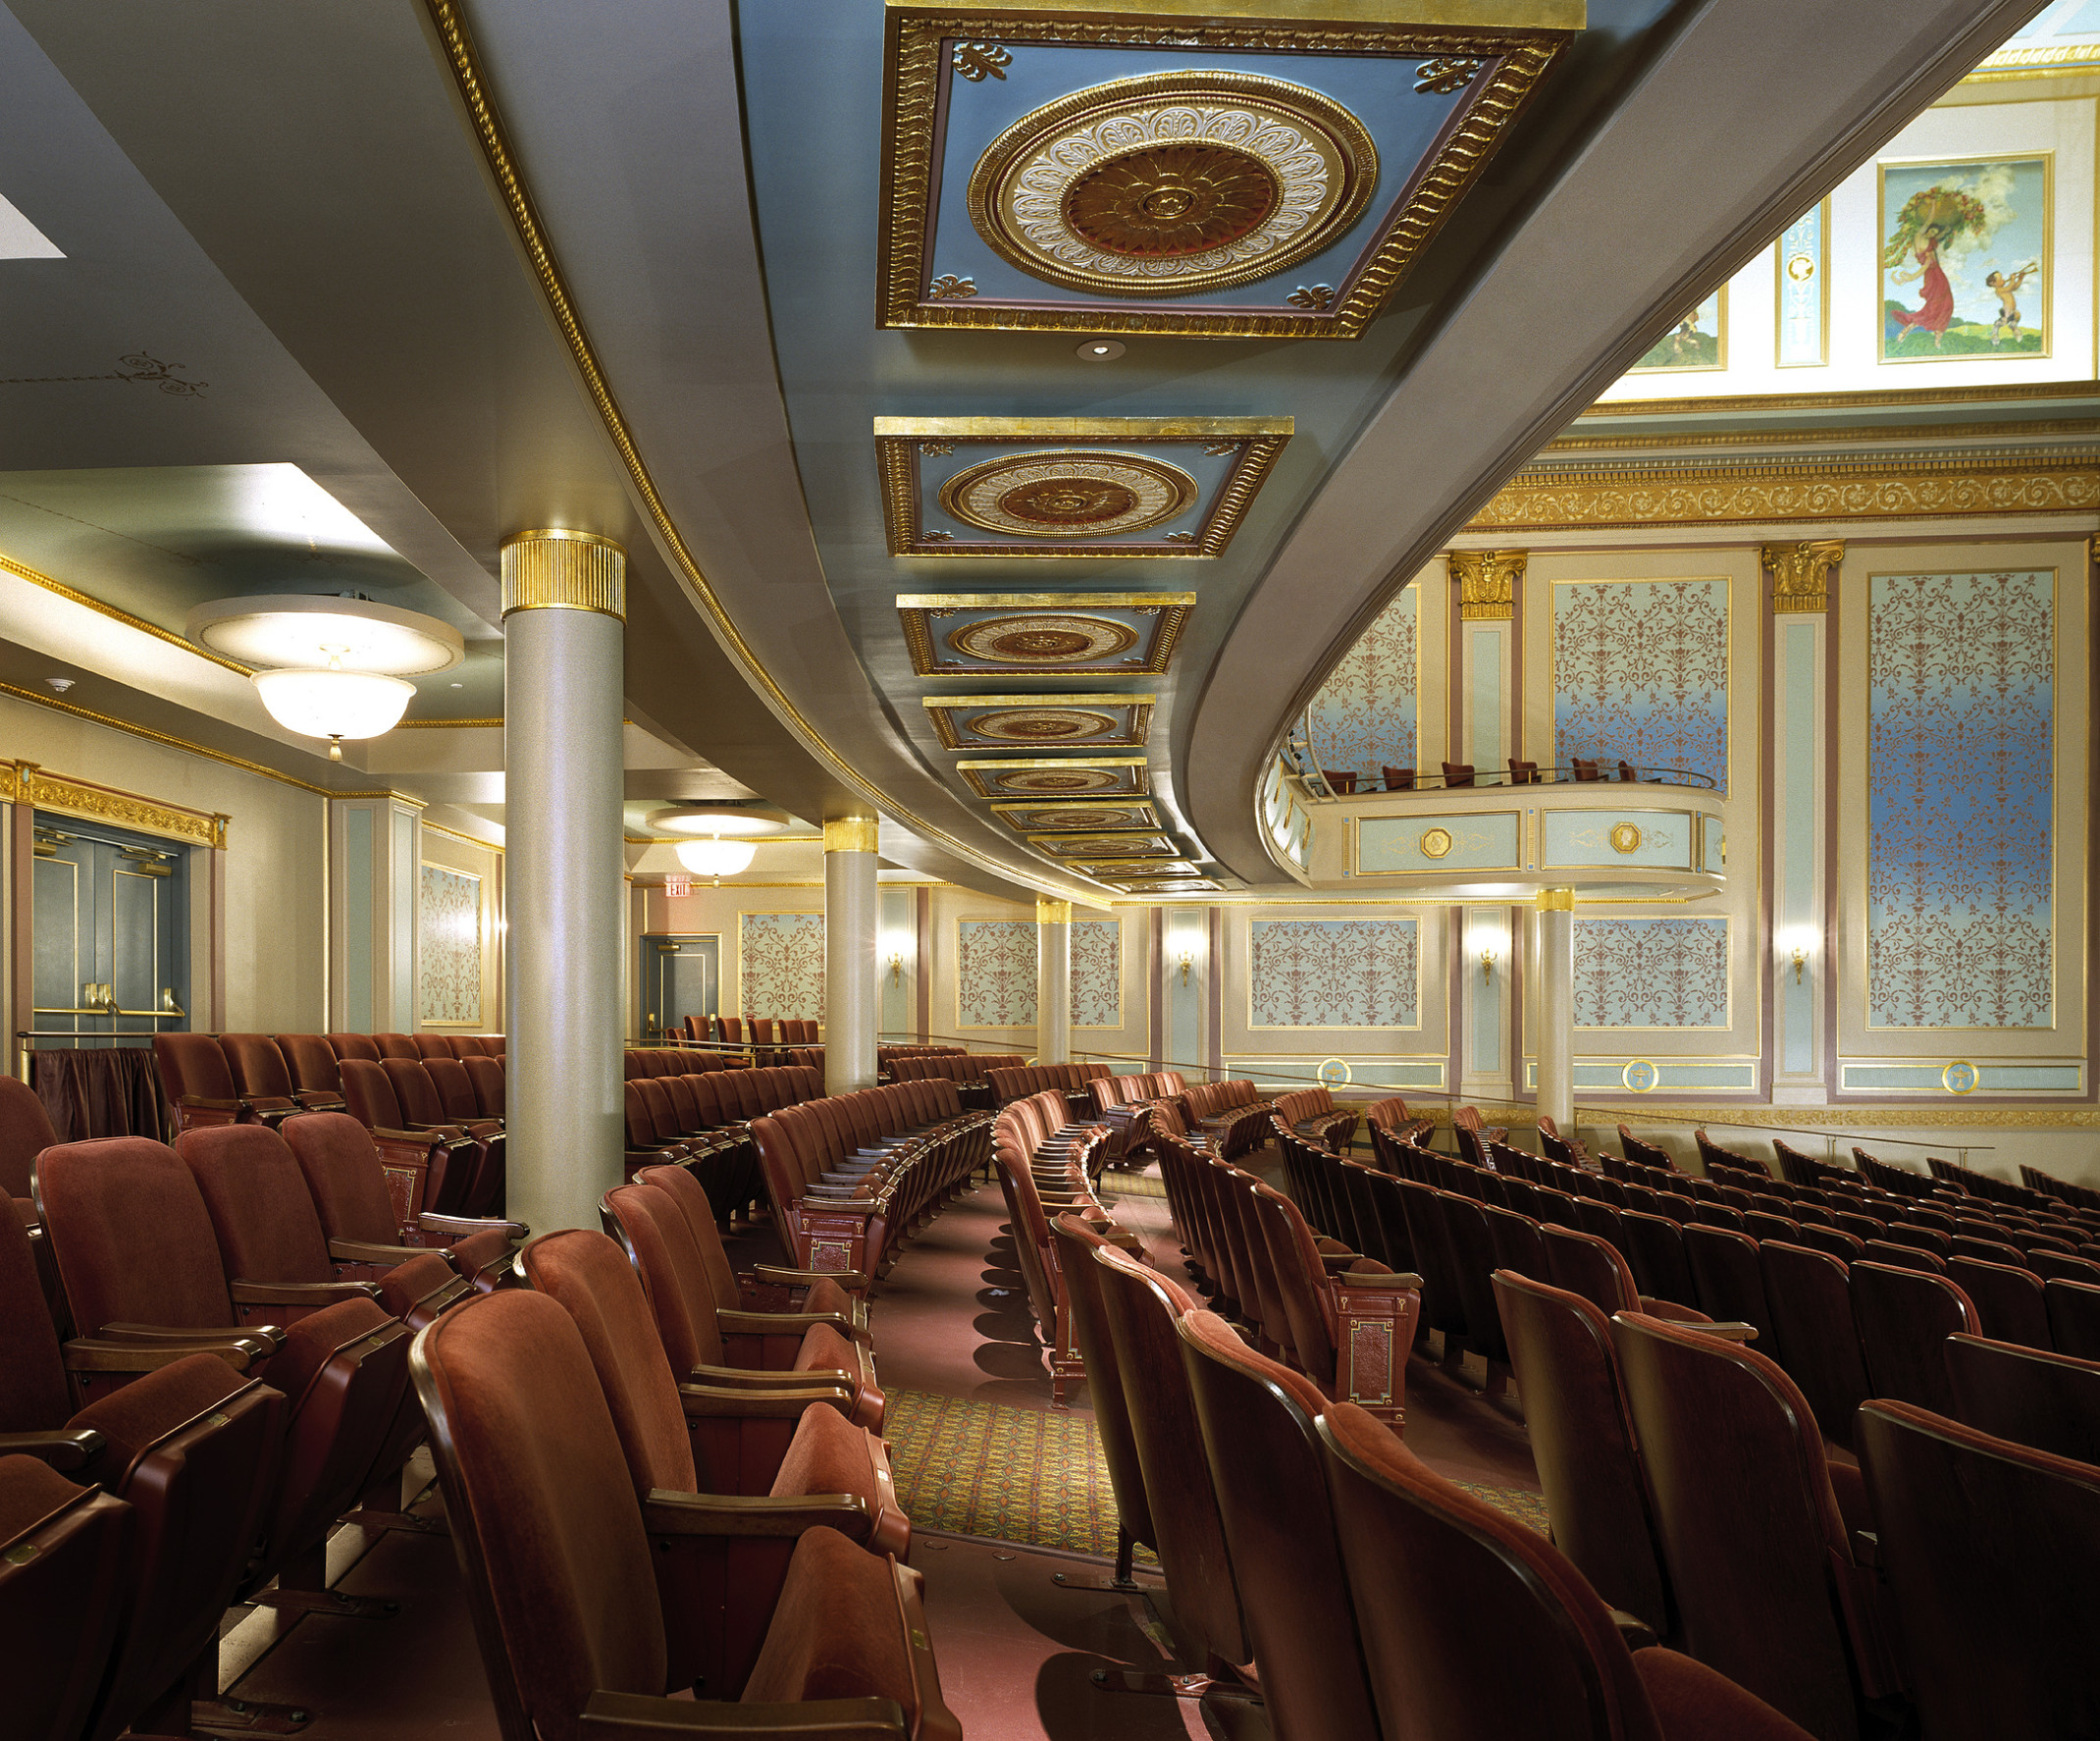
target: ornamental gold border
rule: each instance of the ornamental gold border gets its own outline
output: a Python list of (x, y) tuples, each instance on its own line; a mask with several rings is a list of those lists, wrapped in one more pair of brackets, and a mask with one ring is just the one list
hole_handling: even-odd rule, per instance
[(158, 801), (93, 782), (50, 774), (33, 762), (18, 762), (7, 765), (4, 795), (9, 801), (83, 819), (93, 820), (217, 849), (226, 848), (229, 817), (221, 813), (206, 813)]
[[(930, 595), (899, 594), (894, 602), (917, 675), (968, 679), (986, 676), (1158, 675), (1170, 664), (1183, 624), (1197, 598), (1193, 593), (1147, 594)], [(938, 669), (930, 620), (932, 614), (974, 609), (1055, 612), (1129, 610), (1158, 613), (1159, 619), (1146, 659), (1140, 664), (1107, 667), (1092, 662), (1064, 666), (1017, 666), (1010, 670), (989, 663), (949, 670)]]
[[(1036, 832), (1024, 836), (1027, 844), (1055, 857), (1062, 857), (1060, 849), (1070, 847), (1080, 860), (1103, 857), (1108, 861), (1137, 859), (1156, 861), (1181, 861), (1184, 855), (1171, 841), (1170, 830), (1155, 828), (1084, 833)], [(1134, 843), (1156, 839), (1167, 843), (1165, 851), (1143, 851)]]
[(1840, 410), (1914, 405), (2091, 398), (2096, 391), (2091, 379), (2061, 382), (2011, 383), (2001, 386), (1889, 388), (1843, 393), (1731, 396), (1727, 396), (1601, 400), (1592, 403), (1577, 421), (1595, 417), (1650, 417), (1663, 415), (1703, 415), (1714, 417), (1761, 412)]
[[(1118, 798), (1150, 798), (1149, 764), (1144, 756), (1111, 758), (991, 758), (961, 761), (954, 765), (956, 772), (978, 796), (990, 800), (1007, 800), (1020, 803), (1064, 801), (1093, 803)], [(1113, 790), (1092, 795), (1043, 794), (1035, 799), (1006, 791), (993, 791), (983, 784), (983, 769), (1005, 773), (1024, 770), (1097, 768), (1129, 770), (1131, 785), (1129, 790)]]
[(950, 849), (967, 863), (1036, 892), (1055, 887), (1024, 868), (1004, 862), (925, 818), (875, 785), (824, 737), (793, 702), (742, 633), (690, 550), (662, 499), (609, 385), (541, 222), (534, 199), (516, 161), (458, 0), (423, 0), (472, 129), (504, 209), (588, 395), (677, 574), (732, 659), (802, 744), (841, 783), (924, 839)]
[[(1072, 812), (1087, 813), (1109, 806), (1120, 806), (1142, 810), (1154, 819), (1145, 832), (1161, 832), (1156, 807), (1151, 798), (1135, 794), (1091, 800), (1084, 799), (1004, 800), (990, 804), (992, 813), (1017, 833), (1025, 834), (1031, 827), (1040, 833), (1069, 834), (1081, 831), (1071, 829), (1059, 830), (1054, 821), (1044, 822), (1044, 813)], [(1035, 819), (1028, 821), (1017, 820), (1013, 813), (1031, 812)]]
[[(1294, 431), (1294, 418), (904, 418), (876, 417), (873, 424), (890, 555), (1033, 560), (1141, 556), (1150, 559), (1196, 559), (1220, 556), (1233, 540), (1248, 508)], [(1195, 539), (1185, 544), (1161, 539), (1108, 537), (1077, 546), (1063, 542), (1034, 545), (974, 540), (925, 541), (920, 528), (920, 446), (927, 442), (1006, 445), (1020, 452), (1028, 448), (1239, 443), (1239, 453), (1209, 501)]]
[(1763, 465), (1753, 463), (1599, 468), (1577, 472), (1521, 471), (1464, 529), (1478, 534), (1693, 525), (1916, 519), (1991, 515), (2084, 513), (2100, 508), (2100, 461), (2089, 451), (2030, 452), (1944, 457), (1892, 455)]
[[(878, 247), (877, 325), (886, 328), (960, 328), (1177, 335), (1193, 337), (1355, 340), (1482, 172), (1572, 31), (1548, 27), (1437, 27), (1406, 24), (1302, 25), (1280, 20), (1240, 25), (1188, 16), (1122, 20), (987, 6), (974, 12), (891, 3), (887, 11), (884, 51), (883, 143)], [(1353, 54), (1359, 57), (1465, 57), (1495, 64), (1487, 81), (1445, 129), (1439, 145), (1397, 193), (1383, 237), (1360, 253), (1346, 288), (1328, 311), (1319, 314), (1205, 313), (1196, 308), (1120, 308), (1101, 301), (1064, 306), (980, 306), (970, 300), (925, 301), (920, 292), (932, 264), (927, 254), (935, 121), (941, 104), (942, 43), (958, 36), (1018, 44), (1041, 43), (1164, 46), (1177, 51)]]
[(1129, 709), (1129, 731), (1105, 739), (1087, 740), (1086, 748), (1142, 748), (1147, 738), (1150, 717), (1157, 701), (1156, 695), (1043, 694), (1027, 695), (953, 697), (927, 696), (921, 699), (928, 720), (943, 748), (956, 751), (994, 748), (1001, 740), (964, 743), (957, 732), (955, 712), (971, 709)]

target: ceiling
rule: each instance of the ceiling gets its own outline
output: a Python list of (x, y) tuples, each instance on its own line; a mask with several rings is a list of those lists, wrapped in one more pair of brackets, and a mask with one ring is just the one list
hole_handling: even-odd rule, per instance
[[(615, 539), (629, 552), (627, 792), (635, 818), (662, 801), (766, 801), (801, 819), (880, 811), (886, 861), (994, 893), (1107, 899), (1104, 888), (1002, 821), (924, 704), (928, 695), (1153, 697), (1137, 771), (1172, 841), (1226, 885), (1277, 883), (1253, 823), (1255, 779), (1279, 731), (1391, 591), (1683, 310), (2013, 30), (2033, 2), (1827, 6), (1808, 0), (1597, 0), (1488, 163), (1355, 338), (1116, 336), (1121, 355), (1083, 360), (1080, 331), (882, 327), (885, 10), (873, 0), (625, 0), (615, 9), (520, 0), (282, 9), (242, 0), (0, 0), (0, 682), (30, 693), (70, 676), (70, 702), (340, 790), (387, 780), (471, 831), (498, 836), (503, 813), (498, 551), (523, 527), (564, 524)], [(1220, 555), (1166, 556), (1162, 519), (1148, 554), (893, 554), (874, 427), (877, 419), (1288, 419), (1289, 430)], [(189, 607), (209, 597), (353, 592), (443, 617), (467, 637), (466, 664), (419, 683), (410, 725), (335, 766), (264, 715), (238, 673), (174, 645)], [(1192, 595), (1163, 671), (921, 676), (898, 597), (1050, 594), (1156, 619), (1157, 594)], [(1011, 60), (954, 84), (952, 150), (967, 159), (1015, 115), (1093, 80), (1181, 68), (1181, 50), (1093, 60), (1020, 41)], [(1388, 187), (1461, 99), (1391, 85), (1390, 63), (1235, 62), (1371, 112)], [(952, 174), (931, 233), (934, 263), (995, 300), (1078, 306), (982, 244), (957, 203)], [(1189, 308), (1235, 307), (1326, 274), (1347, 288), (1348, 249), (1339, 240), (1248, 290), (1198, 292)], [(1219, 493), (1227, 459), (1122, 432), (1118, 448)], [(922, 524), (941, 530), (938, 474), (925, 474)], [(1655, 165), (1697, 163), (1697, 191)], [(1614, 417), (1623, 434), (1679, 427)]]

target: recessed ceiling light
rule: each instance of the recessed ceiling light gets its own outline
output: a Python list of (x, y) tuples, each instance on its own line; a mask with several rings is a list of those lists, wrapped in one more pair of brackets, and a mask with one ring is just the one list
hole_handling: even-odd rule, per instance
[(716, 807), (675, 806), (649, 813), (647, 823), (656, 832), (668, 835), (711, 836), (752, 836), (777, 833), (785, 830), (787, 823), (783, 817), (759, 812), (726, 810)]
[(464, 689), (463, 683), (457, 682), (453, 682), (448, 686), (453, 689)]
[(338, 662), (346, 669), (399, 676), (433, 673), (456, 667), (464, 659), (464, 638), (446, 623), (427, 615), (362, 600), (295, 595), (225, 599), (193, 607), (184, 626), (188, 640), (250, 665), (319, 667)]
[(1088, 340), (1077, 346), (1076, 353), (1081, 359), (1091, 362), (1104, 362), (1114, 360), (1124, 355), (1127, 347), (1122, 342), (1108, 339)]

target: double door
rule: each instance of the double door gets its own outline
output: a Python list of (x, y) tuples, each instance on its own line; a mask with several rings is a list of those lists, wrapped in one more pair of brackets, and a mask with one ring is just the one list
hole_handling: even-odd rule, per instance
[(645, 1034), (680, 1033), (686, 1016), (709, 1017), (719, 1011), (719, 936), (691, 934), (650, 934), (642, 938), (643, 995), (643, 1022)]
[(188, 850), (179, 846), (40, 812), (34, 818), (32, 923), (33, 1026), (38, 1032), (92, 1034), (146, 1034), (188, 1028)]

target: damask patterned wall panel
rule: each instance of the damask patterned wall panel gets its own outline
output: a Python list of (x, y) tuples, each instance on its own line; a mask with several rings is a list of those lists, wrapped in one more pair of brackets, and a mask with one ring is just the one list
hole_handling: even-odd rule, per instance
[(1621, 760), (1646, 767), (1673, 767), (1709, 776), (1725, 794), (1728, 751), (1729, 584), (1724, 578), (1654, 582), (1560, 583), (1553, 588), (1552, 663), (1555, 763), (1596, 759), (1610, 767)]
[(1121, 921), (1073, 921), (1070, 927), (1072, 1024), (1075, 1028), (1119, 1029), (1123, 1026)]
[(1582, 1029), (1723, 1029), (1729, 1025), (1728, 922), (1724, 919), (1577, 920), (1573, 926), (1575, 1027)]
[(738, 1002), (742, 1016), (824, 1020), (825, 925), (822, 914), (793, 913), (746, 913), (739, 915), (739, 964)]
[(1418, 1026), (1419, 923), (1413, 919), (1390, 920), (1250, 921), (1250, 1028), (1410, 1028)]
[(958, 1023), (960, 1028), (1027, 1028), (1036, 1024), (1037, 959), (1037, 926), (1033, 921), (959, 920), (957, 952)]
[(431, 864), (420, 865), (418, 916), (419, 1018), (422, 1023), (479, 1026), (482, 1018), (483, 945), (481, 877)]
[(1420, 589), (1411, 584), (1386, 607), (1318, 692), (1309, 711), (1310, 740), (1319, 767), (1332, 771), (1356, 770), (1360, 784), (1378, 785), (1383, 765), (1415, 767), (1418, 754), (1418, 612)]
[(2053, 1021), (2053, 826), (2055, 575), (2037, 572), (1873, 575), (1869, 595), (1867, 896), (1868, 1026), (1883, 1028), (2020, 1029), (2048, 1027)]

